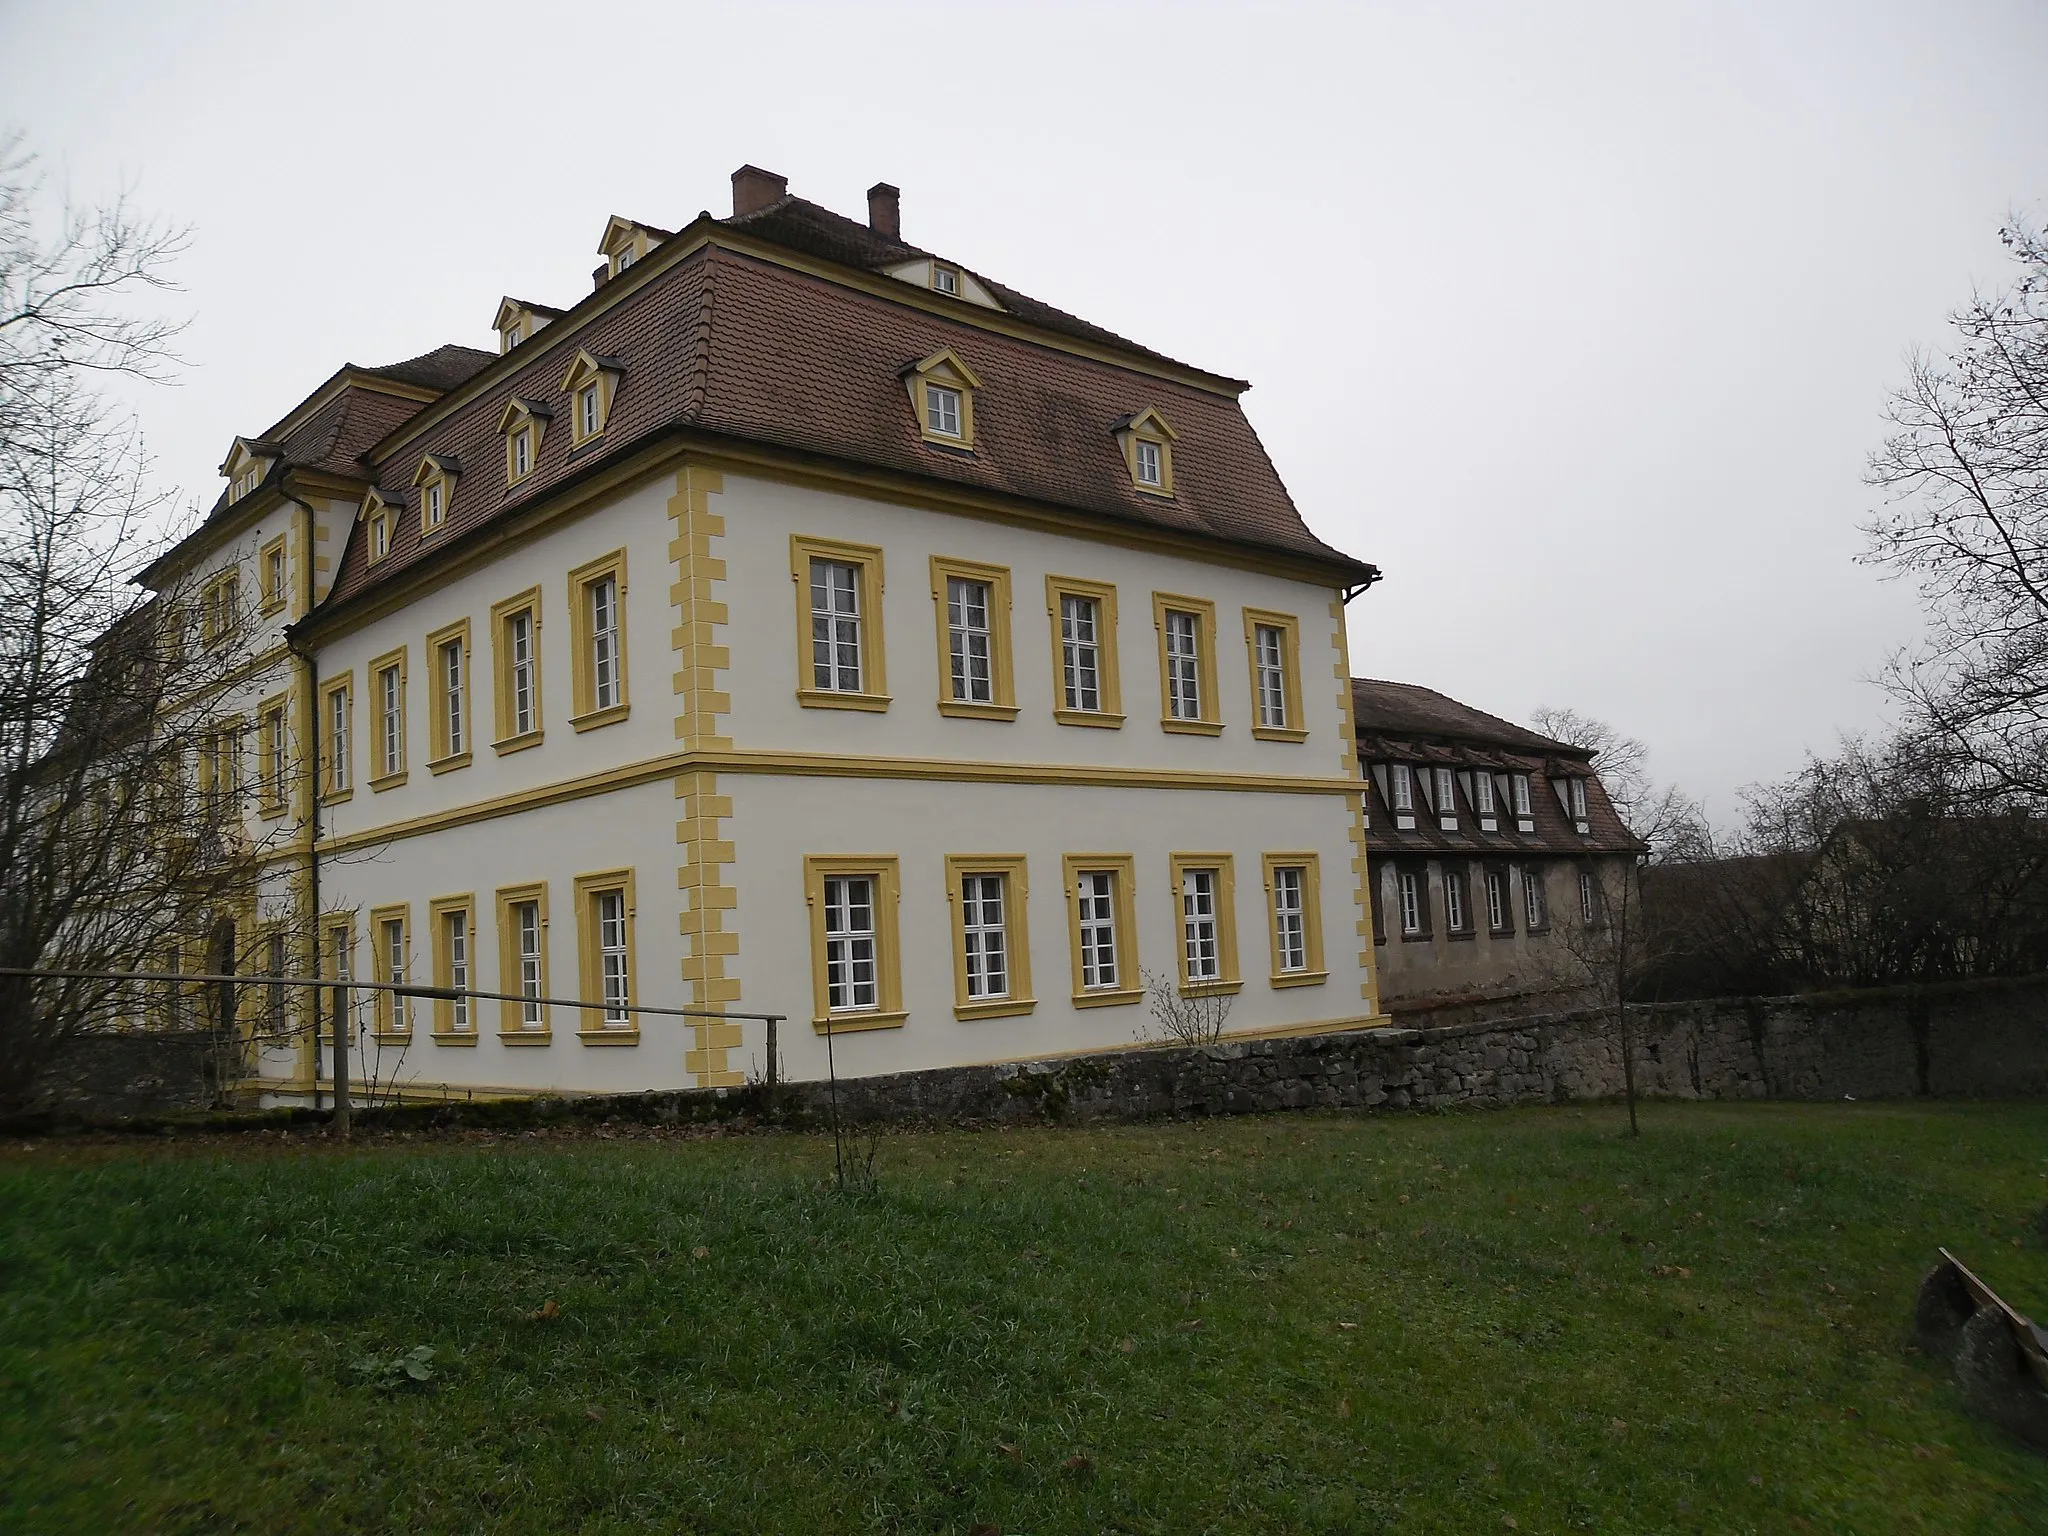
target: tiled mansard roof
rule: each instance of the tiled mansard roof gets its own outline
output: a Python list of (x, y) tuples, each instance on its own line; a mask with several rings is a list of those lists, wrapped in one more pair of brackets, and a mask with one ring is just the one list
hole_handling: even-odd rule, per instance
[[(1004, 307), (1004, 314), (873, 276), (888, 266), (929, 254), (799, 198), (787, 196), (733, 220), (701, 217), (505, 355), (450, 345), (388, 368), (344, 368), (269, 432), (285, 468), (313, 469), (362, 481), (390, 502), (410, 506), (415, 472), (426, 454), (460, 463), (444, 529), (423, 543), (416, 516), (396, 518), (392, 551), (371, 567), (360, 532), (351, 538), (323, 611), (336, 609), (477, 531), (656, 441), (765, 446), (821, 462), (948, 484), (966, 492), (1173, 531), (1257, 554), (1293, 557), (1338, 583), (1369, 582), (1377, 571), (1318, 539), (1306, 526), (1236, 398), (1244, 383), (1191, 368), (974, 274)], [(948, 348), (978, 375), (972, 453), (924, 442), (902, 376), (906, 367)], [(1113, 434), (1116, 424), (1151, 406), (1175, 428), (1173, 497), (1138, 492)], [(605, 358), (623, 370), (604, 434), (573, 452), (563, 377), (580, 350)], [(513, 395), (553, 405), (533, 474), (507, 489), (499, 421)], [(376, 388), (382, 380), (433, 400), (408, 399)]]

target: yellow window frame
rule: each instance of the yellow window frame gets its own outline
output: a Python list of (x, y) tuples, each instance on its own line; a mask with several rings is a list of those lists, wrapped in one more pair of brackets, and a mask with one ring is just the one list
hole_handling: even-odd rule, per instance
[[(795, 605), (798, 679), (797, 698), (803, 707), (885, 712), (892, 701), (887, 689), (883, 607), (885, 573), (883, 552), (880, 547), (797, 534), (790, 535), (790, 566)], [(849, 564), (856, 570), (860, 625), (862, 689), (858, 692), (816, 688), (812, 661), (810, 567), (813, 559)]]
[[(961, 1020), (1029, 1015), (1037, 1007), (1031, 979), (1028, 921), (1028, 861), (1024, 854), (963, 854), (946, 856), (945, 867), (951, 924), (955, 992), (954, 1015)], [(965, 946), (965, 914), (961, 887), (964, 876), (998, 875), (1004, 879), (1004, 933), (1006, 968), (1009, 979), (1008, 994), (1001, 998), (974, 999), (969, 996)]]
[[(942, 349), (912, 365), (903, 373), (921, 438), (925, 443), (971, 453), (975, 446), (975, 396), (981, 384), (973, 370), (952, 349)], [(959, 394), (959, 432), (955, 435), (934, 428), (927, 385), (935, 385)]]
[[(953, 557), (934, 555), (929, 560), (935, 615), (938, 667), (938, 707), (941, 714), (952, 717), (1013, 720), (1020, 711), (1015, 701), (1012, 634), (1011, 569)], [(948, 582), (955, 578), (988, 586), (991, 700), (986, 703), (952, 698)]]
[[(1196, 852), (1173, 852), (1169, 859), (1177, 980), (1182, 996), (1208, 996), (1237, 993), (1243, 984), (1238, 952), (1233, 855), (1226, 853)], [(1214, 872), (1219, 972), (1218, 979), (1195, 981), (1189, 975), (1182, 890), (1185, 874), (1205, 870)]]
[[(355, 777), (352, 764), (355, 727), (353, 715), (353, 669), (321, 684), (318, 727), (320, 734), (320, 798), (322, 804), (337, 804), (349, 800), (354, 792)], [(332, 696), (338, 693), (344, 697), (344, 715), (348, 723), (348, 762), (337, 756), (332, 723)], [(337, 788), (335, 770), (338, 762), (344, 768), (346, 782)]]
[[(574, 655), (571, 728), (579, 733), (628, 719), (630, 712), (628, 652), (627, 552), (621, 547), (573, 569), (567, 576)], [(596, 707), (595, 634), (589, 599), (591, 591), (608, 577), (614, 581), (615, 626), (617, 638), (618, 700), (609, 706)]]
[[(447, 934), (447, 917), (458, 913), (466, 919), (468, 980), (465, 990), (477, 991), (477, 928), (473, 892), (432, 899), (428, 906), (434, 987), (445, 989), (454, 988), (453, 957)], [(455, 1025), (455, 1000), (445, 997), (433, 999), (433, 1035), (436, 1045), (474, 1045), (478, 1039), (477, 999), (469, 999), (467, 1026), (459, 1031)]]
[[(617, 368), (605, 366), (589, 351), (578, 351), (559, 387), (568, 400), (572, 448), (579, 447), (604, 435), (621, 373)], [(597, 388), (597, 425), (587, 431), (583, 424), (582, 394), (587, 387)]]
[[(406, 957), (406, 984), (414, 983), (414, 946), (409, 904), (392, 904), (372, 909), (367, 915), (372, 955), (372, 981), (390, 984), (398, 979), (392, 972), (386, 940), (386, 925), (395, 921), (400, 925), (401, 941)], [(372, 993), (372, 1036), (378, 1043), (406, 1043), (412, 1036), (411, 999), (381, 988)]]
[[(578, 874), (573, 883), (578, 933), (580, 998), (603, 1003), (598, 903), (601, 896), (617, 892), (622, 895), (625, 927), (627, 1003), (638, 1002), (637, 976), (635, 871), (628, 868)], [(641, 1035), (638, 1013), (629, 1013), (626, 1025), (606, 1023), (602, 1006), (579, 1009), (578, 1036), (584, 1045), (638, 1045)]]
[[(806, 855), (804, 861), (805, 897), (809, 913), (814, 1004), (813, 1025), (818, 1034), (850, 1033), (903, 1026), (908, 1016), (902, 1000), (900, 926), (900, 864), (896, 855)], [(877, 1009), (833, 1014), (829, 1006), (825, 890), (827, 877), (866, 876), (874, 880)]]
[[(1129, 853), (1069, 853), (1063, 856), (1063, 879), (1070, 945), (1072, 1004), (1078, 1008), (1127, 1005), (1141, 1001), (1145, 995), (1140, 967), (1135, 892), (1135, 858)], [(1078, 881), (1083, 874), (1107, 872), (1114, 874), (1112, 919), (1117, 943), (1118, 986), (1090, 991), (1084, 985)]]
[[(476, 722), (472, 707), (470, 622), (467, 616), (428, 634), (424, 645), (429, 678), (430, 756), (426, 765), (430, 773), (437, 775), (468, 766), (472, 760)], [(459, 646), (459, 696), (464, 728), (464, 742), (460, 751), (454, 750), (449, 731), (442, 668), (446, 647)]]
[[(494, 688), (494, 752), (501, 756), (540, 745), (544, 737), (541, 683), (541, 587), (536, 585), (494, 604), (490, 610)], [(515, 730), (510, 622), (523, 614), (530, 619), (530, 652), (532, 679), (532, 724), (526, 732)]]
[[(1271, 986), (1276, 989), (1325, 984), (1329, 980), (1323, 945), (1319, 856), (1313, 852), (1268, 852), (1262, 855), (1262, 874), (1268, 923)], [(1283, 972), (1276, 890), (1276, 871), (1293, 867), (1302, 871), (1303, 941), (1306, 970), (1295, 972)]]
[[(1121, 696), (1118, 633), (1117, 588), (1112, 584), (1075, 577), (1047, 574), (1045, 583), (1051, 645), (1053, 717), (1060, 724), (1098, 728), (1119, 729), (1125, 721)], [(1092, 711), (1068, 708), (1065, 701), (1062, 600), (1069, 596), (1090, 600), (1096, 604), (1098, 672), (1098, 694), (1102, 708)]]
[[(517, 908), (528, 903), (535, 904), (538, 927), (539, 990), (543, 998), (549, 996), (549, 920), (548, 885), (543, 881), (496, 889), (495, 896), (499, 962), (499, 992), (518, 995), (521, 981)], [(548, 1045), (552, 1038), (551, 1006), (543, 1002), (539, 1008), (539, 1023), (531, 1028), (524, 1025), (524, 1001), (509, 997), (500, 1002), (499, 1040), (505, 1045)]]
[[(1251, 699), (1251, 733), (1256, 740), (1296, 743), (1306, 741), (1309, 735), (1302, 710), (1300, 676), (1300, 622), (1297, 615), (1248, 607), (1242, 609)], [(1259, 723), (1262, 704), (1257, 637), (1260, 627), (1274, 628), (1281, 633), (1283, 696), (1288, 725), (1276, 727)]]
[[(1175, 593), (1155, 591), (1152, 595), (1158, 657), (1161, 727), (1168, 733), (1216, 736), (1223, 730), (1217, 684), (1216, 647), (1216, 604), (1211, 600)], [(1197, 685), (1201, 692), (1201, 714), (1195, 718), (1174, 718), (1170, 712), (1167, 617), (1172, 612), (1190, 614), (1197, 619)]]
[(289, 556), (287, 535), (281, 532), (261, 546), (258, 553), (258, 564), (260, 603), (259, 612), (265, 616), (272, 615), (284, 609), (288, 602)]
[(281, 693), (262, 700), (256, 711), (258, 758), (258, 814), (266, 820), (285, 816), (288, 808), (287, 772), (290, 755), (290, 693)]
[[(366, 780), (374, 794), (404, 784), (409, 776), (408, 743), (406, 739), (408, 663), (407, 647), (401, 646), (370, 660), (366, 668), (370, 690), (371, 750), (370, 765), (376, 770)], [(398, 676), (398, 713), (397, 768), (387, 772), (380, 770), (387, 760), (385, 712), (383, 706), (383, 678), (394, 667)]]

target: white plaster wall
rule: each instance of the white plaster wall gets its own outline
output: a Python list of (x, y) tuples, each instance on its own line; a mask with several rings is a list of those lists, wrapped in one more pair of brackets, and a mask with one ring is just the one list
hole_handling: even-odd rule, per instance
[[(902, 890), (899, 920), (905, 1025), (835, 1037), (837, 1071), (850, 1076), (1130, 1044), (1155, 1023), (1145, 1005), (1075, 1008), (1063, 861), (1068, 852), (1131, 853), (1135, 860), (1136, 967), (1171, 976), (1178, 966), (1178, 906), (1168, 864), (1171, 852), (1222, 852), (1234, 855), (1238, 951), (1244, 981), (1226, 1028), (1244, 1030), (1363, 1018), (1361, 952), (1345, 797), (1167, 789), (1087, 789), (1053, 786), (731, 775), (719, 779), (735, 810), (725, 829), (735, 846), (740, 952), (729, 971), (742, 979), (742, 1009), (787, 1013), (782, 1052), (792, 1078), (825, 1074), (824, 1040), (814, 1032), (809, 915), (802, 881), (805, 855), (851, 853), (898, 855)], [(971, 853), (1026, 854), (1035, 1013), (1020, 1017), (957, 1021), (945, 857)], [(1261, 856), (1267, 851), (1318, 853), (1327, 983), (1273, 989)]]

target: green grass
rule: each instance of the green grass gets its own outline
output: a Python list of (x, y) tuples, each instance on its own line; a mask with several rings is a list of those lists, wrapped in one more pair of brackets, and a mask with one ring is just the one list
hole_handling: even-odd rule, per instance
[[(381, 1142), (341, 1155), (302, 1139), (182, 1148), (0, 1147), (0, 1530), (38, 1532), (287, 1530), (865, 1532), (1283, 1532), (2040, 1531), (2048, 1517), (2048, 1466), (1963, 1416), (1943, 1375), (1905, 1346), (1915, 1288), (1938, 1242), (1956, 1247), (2022, 1308), (2048, 1312), (2048, 1247), (2021, 1232), (2048, 1200), (2048, 1108), (2033, 1106), (1656, 1106), (1633, 1144), (1605, 1107), (1431, 1117), (1271, 1117), (1181, 1126), (886, 1136), (873, 1194), (832, 1194), (829, 1143), (811, 1139)], [(388, 1362), (422, 1344), (434, 1352), (424, 1385)]]

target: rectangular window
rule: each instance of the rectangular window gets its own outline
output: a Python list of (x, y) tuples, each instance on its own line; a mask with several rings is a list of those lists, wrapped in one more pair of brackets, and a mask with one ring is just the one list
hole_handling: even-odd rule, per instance
[(955, 438), (963, 437), (961, 422), (961, 393), (957, 390), (936, 384), (926, 383), (927, 412), (927, 430), (932, 434)]
[(936, 555), (929, 560), (938, 634), (939, 710), (948, 716), (1010, 720), (1016, 716), (1010, 634), (1011, 598), (1009, 569)]
[(1484, 876), (1488, 921), (1490, 930), (1495, 933), (1511, 932), (1511, 912), (1506, 871), (1488, 868)]
[(986, 583), (953, 577), (947, 580), (949, 675), (952, 699), (961, 702), (988, 703), (993, 701), (993, 651), (990, 621), (990, 589)]
[(1411, 767), (1404, 763), (1392, 763), (1390, 767), (1390, 797), (1392, 809), (1399, 813), (1412, 813), (1414, 808), (1414, 797)]
[(1023, 855), (949, 855), (945, 862), (953, 924), (956, 1017), (964, 1019), (1028, 1014), (1036, 1009), (1030, 982), (1026, 862)]
[(400, 651), (378, 658), (371, 663), (373, 727), (371, 788), (381, 789), (402, 781), (406, 773), (405, 714), (405, 653)]
[(1272, 971), (1270, 984), (1277, 988), (1319, 984), (1328, 979), (1323, 956), (1319, 860), (1315, 853), (1266, 853), (1262, 859), (1269, 906)]
[(352, 790), (351, 762), (352, 736), (352, 684), (346, 676), (325, 687), (326, 739), (323, 744), (325, 763), (323, 795), (331, 799), (345, 798)]
[(1578, 776), (1566, 779), (1569, 814), (1575, 822), (1585, 822), (1588, 818), (1586, 781)]
[(1510, 783), (1513, 813), (1518, 818), (1526, 819), (1532, 816), (1530, 776), (1526, 773), (1515, 773), (1510, 776)]
[(1163, 481), (1161, 448), (1159, 443), (1145, 439), (1138, 439), (1135, 445), (1136, 478), (1140, 484), (1156, 487)]
[[(375, 981), (401, 987), (409, 985), (409, 909), (402, 906), (374, 910), (370, 916)], [(379, 1038), (403, 1038), (409, 1035), (411, 1027), (410, 999), (392, 991), (380, 989), (373, 993), (373, 1029)]]
[(579, 732), (623, 720), (629, 714), (626, 634), (623, 607), (628, 590), (625, 550), (617, 550), (569, 573), (570, 610), (574, 617), (577, 663), (574, 680), (574, 712), (570, 725)]
[(1435, 809), (1442, 829), (1447, 831), (1456, 829), (1457, 800), (1456, 795), (1456, 779), (1453, 769), (1439, 765), (1434, 770), (1435, 791), (1434, 796)]
[(548, 1040), (550, 1020), (544, 999), (547, 989), (546, 955), (547, 891), (544, 883), (501, 889), (496, 894), (499, 947), (499, 991), (517, 994), (516, 998), (500, 999), (500, 1037), (510, 1044), (542, 1044)]
[[(431, 908), (435, 949), (435, 986), (462, 992), (474, 987), (472, 946), (474, 925), (472, 897), (465, 896), (436, 899)], [(474, 1040), (472, 1000), (466, 996), (434, 1000), (436, 1034), (465, 1036)]]
[(1468, 931), (1467, 878), (1464, 871), (1447, 865), (1443, 872), (1443, 882), (1447, 928), (1450, 933), (1464, 933)]
[(259, 578), (262, 611), (267, 614), (281, 610), (286, 604), (287, 545), (285, 537), (281, 534), (263, 547), (260, 557), (260, 574)]
[(531, 428), (521, 428), (512, 435), (510, 450), (511, 479), (515, 481), (522, 479), (531, 472), (533, 461)]
[(1169, 610), (1165, 616), (1165, 637), (1168, 680), (1168, 715), (1175, 720), (1199, 720), (1202, 716), (1202, 699), (1199, 674), (1200, 652), (1200, 625), (1196, 614)]
[(586, 438), (594, 435), (599, 431), (601, 423), (600, 400), (600, 385), (593, 383), (584, 387), (578, 394), (578, 419), (580, 436)]
[(1093, 713), (1100, 710), (1100, 655), (1097, 641), (1098, 625), (1098, 605), (1094, 599), (1068, 595), (1061, 600), (1061, 632), (1064, 700), (1066, 709)]
[(1582, 924), (1589, 926), (1596, 924), (1599, 914), (1598, 893), (1593, 873), (1582, 870), (1578, 876), (1579, 901)]
[(629, 1043), (638, 1039), (637, 1015), (633, 1011), (633, 951), (634, 875), (629, 869), (579, 876), (575, 882), (583, 988), (582, 996), (596, 1000), (602, 1007), (585, 1010), (580, 1033), (587, 1044), (600, 1035), (607, 1043)]
[(441, 685), (443, 701), (445, 743), (450, 754), (464, 751), (464, 698), (462, 645), (458, 642), (446, 642), (441, 647)]
[(1491, 773), (1481, 769), (1473, 771), (1472, 780), (1472, 796), (1475, 812), (1482, 816), (1494, 816), (1496, 809), (1494, 782)]
[[(796, 590), (799, 657), (798, 698), (803, 706), (882, 712), (888, 708), (882, 626), (883, 560), (880, 548), (795, 535), (791, 537), (791, 575)], [(933, 560), (934, 595), (940, 611), (941, 655), (939, 698), (942, 710), (949, 701), (944, 575), (941, 561)]]
[[(274, 983), (266, 988), (264, 1022), (266, 1030), (274, 1036), (283, 1036), (287, 1030), (287, 987)], [(289, 974), (287, 938), (282, 929), (274, 929), (267, 934), (265, 942), (264, 973), (272, 977), (282, 977)]]
[(1117, 988), (1120, 984), (1115, 903), (1116, 871), (1089, 871), (1079, 877), (1078, 895), (1082, 962), (1082, 987), (1089, 991)]
[(887, 1027), (903, 1023), (897, 936), (898, 876), (895, 858), (874, 856), (810, 856), (805, 861), (806, 896), (811, 910), (815, 1025), (820, 1031)]
[(389, 553), (391, 524), (388, 515), (380, 512), (371, 516), (368, 521), (368, 559), (373, 563), (382, 559)]
[(1180, 943), (1180, 982), (1183, 992), (1235, 991), (1240, 987), (1234, 915), (1234, 860), (1227, 854), (1173, 854), (1170, 860)]
[(425, 488), (423, 510), (426, 529), (430, 532), (440, 528), (445, 523), (445, 484), (439, 480), (428, 482)]
[(1153, 596), (1154, 617), (1159, 643), (1162, 727), (1169, 732), (1214, 735), (1222, 730), (1217, 701), (1215, 662), (1215, 604), (1205, 599), (1155, 592)]
[(1289, 722), (1285, 687), (1284, 632), (1275, 626), (1259, 625), (1255, 627), (1255, 649), (1258, 689), (1257, 695), (1259, 723), (1263, 726), (1285, 728)]
[(493, 642), (496, 750), (500, 755), (538, 744), (541, 737), (540, 690), (538, 635), (540, 591), (536, 587), (494, 604), (491, 612)]
[(1134, 909), (1135, 874), (1133, 857), (1129, 854), (1087, 853), (1064, 855), (1063, 874), (1068, 912), (1073, 1006), (1080, 1007), (1113, 1006), (1139, 1002), (1144, 997)]
[(469, 621), (464, 619), (426, 636), (432, 671), (431, 697), (433, 754), (428, 767), (437, 773), (460, 767), (471, 760), (471, 732), (468, 692)]
[(1059, 576), (1046, 577), (1047, 610), (1050, 621), (1054, 675), (1057, 680), (1054, 716), (1062, 724), (1120, 729), (1123, 722), (1117, 643), (1117, 591), (1112, 585)]
[(860, 587), (858, 566), (845, 562), (814, 558), (810, 563), (811, 625), (811, 648), (813, 687), (822, 691), (862, 693)]
[(1424, 893), (1421, 872), (1409, 868), (1398, 871), (1397, 878), (1401, 931), (1408, 938), (1424, 934)]
[(1293, 615), (1247, 608), (1243, 612), (1253, 707), (1253, 736), (1259, 740), (1301, 742), (1309, 736), (1301, 700), (1299, 662), (1299, 620)]
[(958, 275), (955, 270), (942, 265), (934, 264), (932, 271), (932, 287), (937, 292), (958, 296)]
[(1533, 932), (1547, 928), (1547, 899), (1542, 871), (1538, 869), (1525, 869), (1522, 874), (1525, 926), (1526, 930)]
[(285, 811), (289, 780), (287, 720), (287, 703), (281, 699), (264, 703), (259, 709), (259, 810), (266, 815), (281, 815)]

